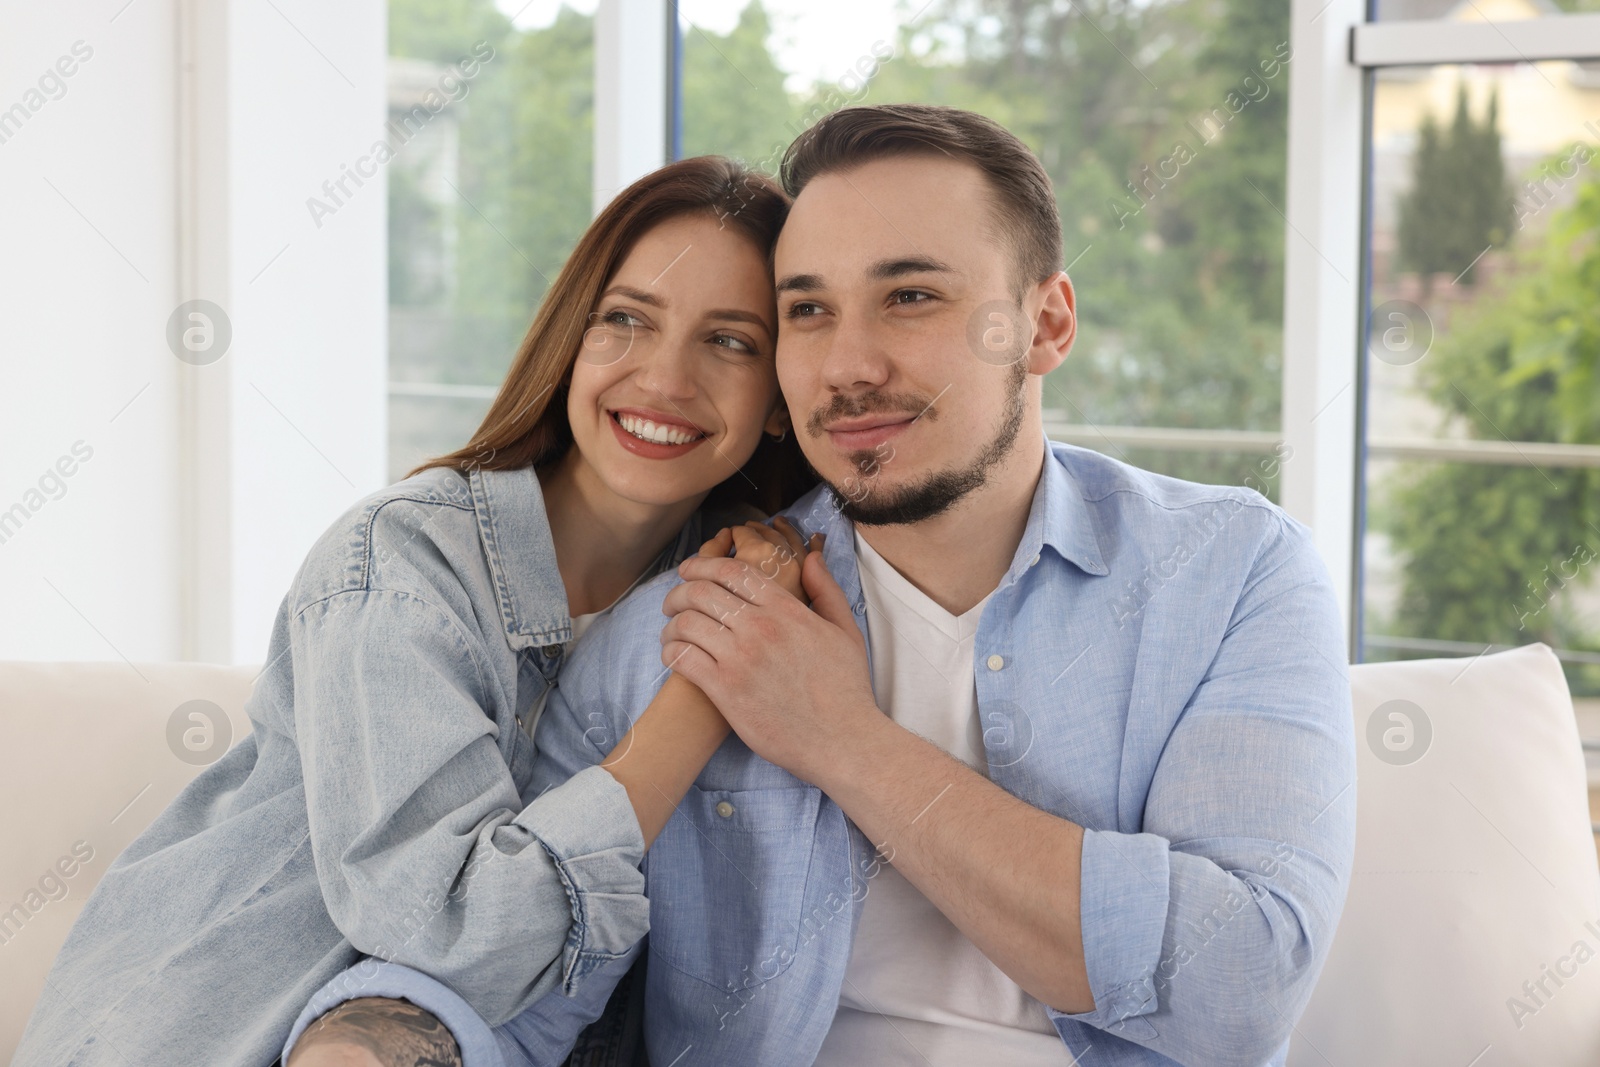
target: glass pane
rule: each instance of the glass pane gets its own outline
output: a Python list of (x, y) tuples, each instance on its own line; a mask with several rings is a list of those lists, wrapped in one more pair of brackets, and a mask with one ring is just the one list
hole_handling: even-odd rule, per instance
[(389, 359), (390, 395), (389, 476), (398, 480), (422, 460), (463, 446), (480, 421), (544, 292), (591, 215), (593, 15), (551, 2), (497, 4), (488, 0), (389, 0), (389, 119), (384, 138), (394, 156), (383, 165), (389, 192)]
[(1372, 0), (1372, 21), (1448, 19), (1452, 20), (1503, 23), (1571, 13), (1600, 11), (1600, 0), (1471, 0)]
[(1065, 257), (1080, 299), (1080, 337), (1068, 362), (1046, 382), (1051, 422), (1081, 428), (1071, 439), (1152, 469), (1198, 480), (1256, 484), (1273, 451), (1161, 451), (1104, 443), (1094, 428), (1125, 426), (1274, 431), (1279, 427), (1288, 61), (1288, 0), (1194, 0), (973, 3), (968, 0), (751, 0), (682, 0), (683, 59), (682, 142), (685, 155), (712, 152), (736, 156), (772, 172), (793, 136), (823, 114), (849, 103), (903, 101), (949, 104), (985, 113), (1009, 127), (1036, 151), (1053, 178), (1062, 210)]
[(1600, 88), (1570, 77), (1571, 63), (1503, 66), (1443, 66), (1382, 72), (1375, 81), (1370, 206), (1371, 318), (1368, 336), (1364, 644), (1367, 659), (1465, 654), (1540, 640), (1561, 651), (1575, 696), (1600, 697), (1600, 509), (1600, 249), (1600, 121)]

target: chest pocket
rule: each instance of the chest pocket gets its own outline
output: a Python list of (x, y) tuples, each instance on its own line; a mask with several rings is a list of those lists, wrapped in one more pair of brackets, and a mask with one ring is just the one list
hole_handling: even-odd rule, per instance
[(771, 980), (790, 966), (797, 950), (821, 793), (815, 786), (802, 786), (740, 790), (708, 790), (693, 786), (648, 853), (646, 893), (651, 905), (649, 943), (651, 954), (674, 968), (723, 992), (743, 987), (749, 979)]

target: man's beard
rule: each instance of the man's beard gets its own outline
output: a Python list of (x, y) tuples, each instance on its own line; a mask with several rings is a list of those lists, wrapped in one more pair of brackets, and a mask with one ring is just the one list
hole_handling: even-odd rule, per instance
[[(986, 481), (989, 471), (1013, 451), (1024, 417), (1022, 387), (1027, 375), (1026, 361), (1019, 358), (1008, 378), (1006, 404), (990, 441), (967, 467), (933, 472), (917, 483), (888, 489), (878, 487), (881, 469), (869, 476), (852, 479), (853, 494), (828, 481), (836, 508), (856, 524), (871, 526), (914, 524), (943, 514)], [(873, 450), (859, 450), (849, 457), (857, 471), (865, 472), (893, 464), (893, 457), (883, 461)]]

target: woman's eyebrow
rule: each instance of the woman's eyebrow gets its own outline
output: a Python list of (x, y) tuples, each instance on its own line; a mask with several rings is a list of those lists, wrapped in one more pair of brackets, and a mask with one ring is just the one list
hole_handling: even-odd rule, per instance
[(714, 309), (707, 312), (705, 317), (712, 319), (746, 322), (767, 329), (771, 329), (769, 323), (759, 315), (749, 311), (738, 309), (729, 308), (725, 309)]
[(624, 296), (635, 301), (663, 309), (668, 305), (662, 298), (647, 291), (624, 285), (613, 285), (602, 293), (602, 298), (614, 294)]

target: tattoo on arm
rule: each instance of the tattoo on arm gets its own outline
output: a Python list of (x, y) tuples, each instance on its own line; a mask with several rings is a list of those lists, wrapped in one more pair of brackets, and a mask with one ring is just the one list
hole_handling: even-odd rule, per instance
[(366, 997), (343, 1002), (311, 1024), (296, 1043), (292, 1063), (300, 1060), (302, 1051), (341, 1044), (361, 1048), (371, 1053), (383, 1067), (464, 1067), (460, 1050), (450, 1030), (432, 1014), (407, 1001), (392, 998)]

